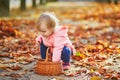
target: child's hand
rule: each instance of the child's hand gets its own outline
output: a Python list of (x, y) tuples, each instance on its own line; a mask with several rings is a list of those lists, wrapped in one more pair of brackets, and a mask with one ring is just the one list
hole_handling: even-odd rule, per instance
[(36, 44), (40, 44), (41, 43), (37, 38), (36, 40)]
[(73, 50), (73, 54), (75, 57), (76, 54), (76, 50), (74, 48)]
[(41, 36), (39, 36), (35, 39), (36, 43), (36, 44), (40, 44), (41, 42)]

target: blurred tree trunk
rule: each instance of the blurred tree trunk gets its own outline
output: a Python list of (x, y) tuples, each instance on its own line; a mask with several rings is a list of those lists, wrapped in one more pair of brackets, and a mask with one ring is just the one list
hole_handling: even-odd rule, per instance
[(43, 4), (43, 0), (40, 0), (40, 4), (39, 2), (40, 5)]
[(49, 0), (40, 0), (40, 5), (44, 4)]
[(102, 0), (102, 2), (110, 3), (112, 1), (110, 0)]
[(9, 4), (9, 0), (0, 0), (0, 17), (5, 16), (9, 16), (10, 10)]
[(26, 10), (26, 0), (21, 0), (20, 4), (20, 8), (22, 11)]
[(57, 0), (49, 0), (53, 2), (55, 1), (59, 1)]
[(118, 4), (118, 0), (114, 0), (114, 4)]
[(111, 0), (95, 0), (98, 2), (104, 2), (111, 3)]
[(32, 7), (36, 7), (36, 0), (32, 0)]
[(96, 2), (102, 2), (102, 0), (96, 0)]
[(111, 0), (108, 0), (108, 3), (111, 3)]
[[(112, 0), (94, 0), (97, 2), (105, 2), (112, 3)], [(118, 4), (118, 0), (114, 0), (114, 4)]]

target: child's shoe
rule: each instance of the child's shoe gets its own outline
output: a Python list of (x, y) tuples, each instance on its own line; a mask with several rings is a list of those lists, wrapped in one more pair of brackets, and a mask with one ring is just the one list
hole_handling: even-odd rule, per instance
[(70, 63), (63, 63), (63, 70), (68, 70), (70, 67)]

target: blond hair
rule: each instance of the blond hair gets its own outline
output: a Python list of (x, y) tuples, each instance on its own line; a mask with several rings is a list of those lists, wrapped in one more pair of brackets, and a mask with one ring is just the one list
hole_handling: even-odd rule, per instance
[(53, 12), (45, 12), (41, 14), (38, 19), (36, 23), (36, 26), (38, 30), (40, 30), (40, 26), (42, 21), (45, 21), (48, 28), (54, 28), (59, 25), (59, 20)]

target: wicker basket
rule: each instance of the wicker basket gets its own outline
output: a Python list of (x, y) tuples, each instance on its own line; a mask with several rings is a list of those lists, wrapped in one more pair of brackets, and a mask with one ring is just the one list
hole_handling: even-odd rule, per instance
[(46, 59), (44, 60), (38, 60), (36, 64), (35, 72), (38, 74), (43, 75), (47, 75), (51, 76), (60, 75), (61, 74), (63, 70), (62, 69), (62, 63), (60, 62), (53, 62), (48, 60), (48, 50), (47, 48), (46, 55)]

